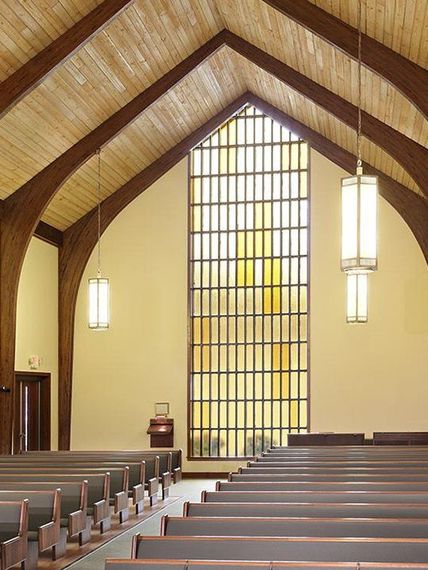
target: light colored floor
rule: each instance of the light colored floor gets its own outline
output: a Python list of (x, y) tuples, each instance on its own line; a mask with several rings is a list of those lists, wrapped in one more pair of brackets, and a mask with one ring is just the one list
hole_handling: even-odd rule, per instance
[(159, 535), (160, 531), (160, 522), (162, 515), (166, 514), (173, 515), (182, 515), (183, 507), (183, 503), (187, 500), (199, 502), (202, 490), (214, 490), (216, 479), (186, 479), (171, 487), (170, 497), (179, 497), (179, 500), (168, 506), (144, 521), (111, 541), (85, 557), (67, 567), (67, 570), (104, 570), (104, 563), (106, 558), (130, 558), (131, 544), (132, 535), (139, 533), (150, 535)]

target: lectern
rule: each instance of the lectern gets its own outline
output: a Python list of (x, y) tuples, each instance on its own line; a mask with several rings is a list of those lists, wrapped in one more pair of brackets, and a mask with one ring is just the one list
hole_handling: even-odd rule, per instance
[(150, 443), (151, 447), (174, 447), (173, 439), (174, 441), (174, 419), (161, 416), (157, 416), (156, 418), (150, 418), (150, 425), (146, 433), (150, 435)]

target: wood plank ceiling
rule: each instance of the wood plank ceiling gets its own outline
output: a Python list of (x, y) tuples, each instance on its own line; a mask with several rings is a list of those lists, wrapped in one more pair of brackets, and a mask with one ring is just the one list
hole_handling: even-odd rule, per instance
[[(0, 199), (8, 196), (115, 112), (221, 30), (227, 28), (353, 104), (357, 104), (357, 64), (346, 55), (259, 0), (136, 0), (129, 8), (44, 81), (0, 120)], [(355, 153), (355, 132), (333, 116), (227, 47), (223, 47), (131, 124), (102, 151), (102, 193), (105, 198), (245, 91), (250, 90), (346, 149)], [(0, 23), (0, 81), (7, 77), (97, 5), (101, 0), (31, 0), (24, 2), (1, 0), (2, 12)], [(428, 56), (428, 9), (426, 0), (363, 0), (367, 15), (363, 19), (367, 34), (426, 68)], [(363, 109), (426, 148), (428, 142), (428, 125), (418, 110), (390, 84), (368, 69), (363, 69)], [(66, 182), (46, 211), (43, 220), (64, 230), (96, 205), (96, 159), (91, 159)], [(423, 194), (415, 182), (399, 164), (372, 142), (364, 140), (363, 159), (417, 193)], [(357, 3), (353, 0), (310, 0), (355, 27)], [(411, 20), (412, 34), (407, 29)]]

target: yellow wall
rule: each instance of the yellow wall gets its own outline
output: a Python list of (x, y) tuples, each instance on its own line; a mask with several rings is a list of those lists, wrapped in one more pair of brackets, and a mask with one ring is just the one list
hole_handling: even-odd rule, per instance
[[(146, 431), (156, 401), (169, 401), (176, 424), (175, 445), (186, 449), (187, 381), (186, 329), (187, 297), (187, 162), (183, 161), (130, 205), (110, 226), (103, 237), (102, 254), (104, 275), (111, 277), (112, 299), (112, 323), (109, 332), (94, 332), (87, 329), (86, 283), (89, 277), (95, 274), (95, 255), (91, 258), (82, 282), (76, 315), (75, 370), (73, 391), (72, 448), (141, 448), (150, 445)], [(339, 272), (340, 180), (343, 172), (313, 151), (312, 156), (312, 291), (311, 296), (312, 430), (337, 430), (426, 429), (425, 420), (428, 401), (428, 350), (428, 274), (424, 260), (415, 240), (396, 212), (382, 200), (380, 207), (380, 271), (370, 279), (370, 322), (366, 325), (345, 325), (345, 277)], [(235, 464), (218, 462), (193, 462), (184, 468), (193, 471), (227, 470)]]
[(42, 359), (39, 371), (51, 372), (51, 441), (53, 450), (57, 447), (57, 414), (58, 364), (58, 305), (57, 298), (58, 252), (57, 248), (33, 237), (27, 251), (24, 262), (19, 284), (17, 310), (17, 327), (15, 369), (19, 371), (30, 371), (28, 360), (31, 355), (38, 355)]
[(345, 276), (338, 271), (340, 256), (340, 178), (346, 174), (318, 154), (312, 151), (312, 178), (311, 303), (311, 355), (312, 431), (349, 431), (427, 430), (426, 413), (428, 401), (428, 272), (424, 258), (410, 230), (391, 206), (384, 200), (380, 199), (379, 222), (379, 272), (369, 277), (369, 324), (348, 325), (344, 322), (345, 300)]

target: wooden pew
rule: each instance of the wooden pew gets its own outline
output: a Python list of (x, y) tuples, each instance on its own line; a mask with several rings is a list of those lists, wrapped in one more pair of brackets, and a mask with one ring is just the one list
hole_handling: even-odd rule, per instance
[(284, 467), (287, 465), (297, 467), (348, 467), (352, 468), (363, 467), (387, 467), (397, 463), (399, 461), (401, 467), (428, 467), (428, 459), (405, 459), (397, 458), (392, 460), (380, 459), (374, 457), (370, 459), (347, 459), (325, 458), (320, 459), (312, 458), (281, 458), (276, 455), (266, 455), (261, 457), (257, 457), (256, 461), (260, 463), (284, 463)]
[(105, 570), (137, 570), (141, 569), (150, 570), (187, 570), (190, 568), (197, 570), (242, 570), (246, 568), (252, 568), (260, 570), (428, 570), (428, 565), (424, 564), (412, 563), (397, 564), (391, 563), (366, 563), (360, 564), (341, 562), (332, 563), (283, 562), (233, 561), (223, 561), (175, 559), (166, 560), (164, 559), (106, 559), (105, 564)]
[(15, 501), (0, 502), (0, 570), (7, 570), (16, 565), (20, 564), (24, 570), (27, 556), (28, 540), (29, 502), (26, 498), (25, 500), (14, 502)]
[(337, 492), (315, 491), (254, 491), (250, 492), (246, 491), (202, 491), (201, 496), (201, 502), (263, 502), (308, 503), (415, 503), (428, 504), (428, 493), (385, 491), (380, 492), (374, 491), (347, 491)]
[(27, 490), (32, 491), (55, 491), (58, 487), (61, 491), (61, 527), (67, 529), (68, 535), (71, 538), (78, 536), (80, 546), (85, 542), (85, 533), (87, 521), (87, 507), (88, 485), (88, 481), (69, 482), (60, 481), (56, 482), (31, 482), (7, 481), (3, 481), (0, 477), (0, 491), (23, 491)]
[(77, 457), (81, 459), (87, 458), (108, 461), (132, 461), (143, 460), (147, 463), (157, 458), (159, 463), (158, 476), (162, 486), (163, 498), (166, 498), (169, 494), (169, 488), (173, 479), (176, 482), (181, 479), (182, 469), (182, 450), (154, 451), (122, 450), (124, 451), (70, 451), (48, 452), (44, 451), (40, 452), (27, 452), (22, 456), (29, 456), (50, 457), (54, 456), (63, 457)]
[(428, 518), (428, 504), (402, 503), (286, 503), (228, 502), (205, 502), (199, 503), (186, 501), (183, 506), (183, 517), (195, 516), (206, 517), (210, 516), (219, 517), (235, 516), (262, 517), (295, 517), (299, 518), (303, 517), (328, 518), (383, 518), (424, 519)]
[(428, 563), (428, 539), (378, 539), (356, 538), (352, 539), (323, 537), (302, 538), (298, 537), (215, 537), (164, 536), (160, 537), (138, 535), (134, 537), (132, 549), (132, 558), (149, 559), (188, 559), (274, 561), (306, 561), (343, 562), (377, 562)]
[(373, 445), (377, 446), (382, 445), (412, 446), (428, 445), (428, 432), (373, 432)]
[(66, 475), (79, 474), (82, 480), (86, 479), (86, 475), (93, 474), (99, 474), (103, 475), (109, 472), (110, 478), (110, 491), (109, 502), (113, 505), (115, 513), (119, 515), (120, 523), (126, 521), (129, 517), (129, 503), (128, 499), (129, 489), (129, 466), (118, 468), (107, 468), (77, 465), (69, 466), (54, 465), (46, 466), (31, 463), (26, 466), (18, 463), (14, 464), (10, 464), (0, 463), (0, 474), (8, 475), (12, 473), (19, 473), (50, 474), (55, 475), (59, 479)]
[(61, 536), (60, 520), (61, 514), (61, 491), (58, 489), (54, 491), (0, 491), (0, 502), (8, 501), (15, 502), (21, 502), (28, 499), (28, 543), (27, 558), (28, 568), (36, 568), (38, 556), (38, 552), (43, 552), (51, 549), (53, 561), (59, 558), (65, 553), (65, 535)]
[[(143, 509), (143, 497), (141, 497), (141, 484), (147, 491), (151, 506), (156, 502), (159, 488), (159, 480), (162, 485), (162, 489), (166, 489), (171, 485), (170, 476), (167, 472), (160, 476), (160, 461), (158, 455), (149, 455), (143, 460), (139, 452), (132, 453), (106, 452), (31, 452), (23, 454), (8, 456), (12, 461), (45, 464), (53, 464), (65, 465), (70, 464), (87, 465), (93, 467), (101, 466), (106, 468), (129, 466), (129, 484), (132, 488), (132, 495), (137, 514)], [(0, 463), (7, 460), (0, 458)], [(162, 495), (167, 496), (165, 490)]]
[(348, 537), (393, 538), (423, 538), (428, 539), (428, 519), (415, 520), (381, 519), (322, 518), (313, 518), (309, 519), (293, 517), (286, 518), (254, 517), (181, 517), (164, 515), (161, 520), (161, 536), (267, 536), (290, 537)]
[(339, 467), (324, 466), (318, 467), (309, 466), (301, 467), (292, 465), (282, 462), (265, 462), (249, 461), (246, 468), (240, 468), (251, 470), (258, 469), (281, 473), (296, 474), (319, 474), (323, 475), (336, 474), (363, 474), (372, 475), (395, 474), (418, 474), (425, 475), (428, 471), (428, 467), (402, 467), (398, 465), (391, 465), (379, 467), (349, 467), (345, 466)]
[(329, 472), (313, 473), (309, 471), (297, 471), (291, 472), (287, 469), (277, 468), (259, 468), (246, 467), (238, 469), (238, 473), (232, 473), (228, 475), (230, 481), (239, 480), (238, 475), (248, 477), (252, 480), (264, 480), (268, 478), (272, 481), (294, 481), (298, 480), (302, 482), (308, 481), (317, 482), (329, 482), (364, 481), (368, 482), (385, 481), (406, 481), (421, 482), (428, 481), (428, 469), (424, 472), (409, 473), (405, 470), (394, 472), (387, 471), (381, 472), (375, 470), (363, 472), (364, 473), (350, 471), (327, 473)]
[[(66, 474), (63, 473), (59, 476), (56, 474), (41, 472), (34, 472), (28, 469), (24, 472), (20, 471), (17, 472), (13, 471), (6, 474), (0, 471), (0, 481), (9, 481), (11, 478), (18, 483), (35, 482), (59, 483), (60, 481), (81, 483), (85, 480), (88, 484), (87, 513), (92, 518), (94, 525), (99, 525), (100, 532), (103, 533), (111, 528), (111, 517), (109, 504), (110, 492), (110, 473), (94, 474), (82, 474), (78, 473)], [(89, 533), (88, 528), (85, 537)]]
[(344, 446), (351, 446), (353, 445), (360, 446), (364, 445), (365, 439), (365, 433), (303, 433), (301, 434), (289, 434), (287, 438), (288, 446)]
[[(264, 481), (258, 481), (244, 480), (246, 481), (230, 482), (217, 481), (216, 486), (216, 491), (293, 491), (340, 492), (354, 491), (359, 492), (371, 491), (404, 492), (412, 491), (425, 493), (428, 501), (428, 482), (319, 482), (302, 482), (298, 481), (290, 482), (273, 481), (268, 480)], [(251, 477), (251, 476), (238, 475), (237, 477), (242, 478)]]

